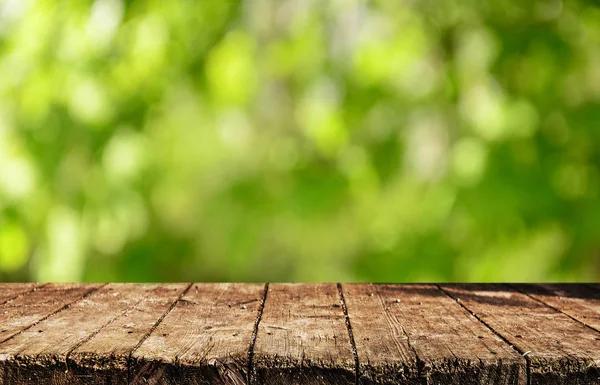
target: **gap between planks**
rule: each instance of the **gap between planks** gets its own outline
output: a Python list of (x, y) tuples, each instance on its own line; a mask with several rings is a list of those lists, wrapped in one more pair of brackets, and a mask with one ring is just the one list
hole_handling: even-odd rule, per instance
[(337, 282), (337, 287), (343, 312), (345, 317), (345, 321), (354, 358), (355, 368), (355, 384), (359, 385), (360, 365), (359, 359), (353, 332), (346, 302), (343, 292), (342, 284)]
[(526, 363), (526, 367), (527, 385), (531, 385), (531, 362), (527, 356), (527, 352), (523, 352), (522, 350), (518, 348), (504, 336), (498, 332), (487, 323), (480, 318), (476, 313), (472, 311), (468, 308), (457, 298), (447, 291), (443, 289), (440, 285), (435, 285), (437, 288), (449, 297), (454, 300), (457, 304), (471, 315), (478, 321), (487, 328), (493, 333), (497, 336), (511, 348), (517, 352), (525, 359)]
[(259, 328), (268, 294), (269, 287), (269, 283), (266, 283), (264, 287), (255, 322), (252, 334), (248, 351), (248, 362), (247, 383), (250, 384), (256, 383), (256, 376), (254, 372), (254, 351), (259, 329)]

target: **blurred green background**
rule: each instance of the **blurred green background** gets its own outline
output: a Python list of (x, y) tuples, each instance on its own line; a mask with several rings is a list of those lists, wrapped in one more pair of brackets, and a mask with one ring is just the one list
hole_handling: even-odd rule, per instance
[(401, 0), (184, 0), (96, 1), (0, 0), (0, 281), (529, 281), (533, 280), (596, 281), (600, 278), (600, 10), (595, 2), (550, 0)]

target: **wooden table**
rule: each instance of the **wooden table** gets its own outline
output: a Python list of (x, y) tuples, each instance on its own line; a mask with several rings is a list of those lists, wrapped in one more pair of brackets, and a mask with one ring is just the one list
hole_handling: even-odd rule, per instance
[(292, 284), (185, 284), (0, 284), (0, 384), (385, 384), (600, 384), (600, 286), (595, 284), (565, 285), (452, 285)]

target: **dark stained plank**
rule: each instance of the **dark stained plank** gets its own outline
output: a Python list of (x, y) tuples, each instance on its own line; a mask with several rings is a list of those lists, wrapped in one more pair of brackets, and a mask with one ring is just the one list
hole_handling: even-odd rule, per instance
[(553, 307), (584, 324), (588, 325), (596, 330), (600, 330), (600, 290), (597, 290), (590, 286), (575, 284), (521, 284), (514, 285), (517, 289), (546, 304)]
[(431, 285), (392, 285), (344, 284), (343, 289), (360, 363), (360, 376), (363, 383), (392, 384), (508, 384), (527, 384), (526, 361), (513, 349), (436, 287)]
[(48, 284), (41, 288), (18, 297), (0, 306), (0, 343), (13, 337), (27, 328), (52, 314), (61, 310), (65, 307), (102, 286), (98, 284)]
[(180, 299), (172, 310), (133, 354), (130, 368), (131, 384), (145, 385), (150, 384), (194, 385), (199, 384), (245, 384), (248, 370), (248, 350), (251, 343), (254, 327), (264, 292), (264, 284), (240, 284), (222, 283), (220, 284), (196, 284)]
[(600, 384), (600, 334), (563, 314), (531, 298), (504, 285), (444, 285), (441, 287), (485, 323), (511, 343), (527, 357), (529, 364), (531, 385), (576, 384)]
[(30, 292), (41, 286), (41, 285), (33, 283), (0, 283), (0, 304), (4, 304), (6, 302), (14, 299), (19, 296)]
[(258, 331), (254, 352), (254, 368), (256, 372), (253, 376), (254, 382), (265, 384), (349, 384), (355, 382), (355, 366), (352, 348), (337, 287), (333, 284), (271, 284), (269, 289)]
[[(148, 297), (156, 294), (159, 285), (139, 285), (109, 284), (73, 304), (68, 308), (42, 321), (30, 329), (26, 330), (0, 345), (0, 372), (4, 373), (4, 381), (9, 384), (101, 384), (106, 383), (127, 384), (126, 363), (120, 377), (117, 370), (113, 379), (107, 382), (93, 370), (81, 370), (82, 367), (89, 369), (94, 366), (102, 367), (101, 360), (107, 359), (98, 354), (90, 366), (85, 365), (81, 355), (76, 356), (74, 362), (70, 356), (71, 352), (100, 333), (103, 328), (116, 321), (122, 323), (125, 316), (135, 313), (136, 307)], [(132, 350), (136, 343), (130, 341)], [(69, 367), (70, 363), (76, 363), (75, 367)]]

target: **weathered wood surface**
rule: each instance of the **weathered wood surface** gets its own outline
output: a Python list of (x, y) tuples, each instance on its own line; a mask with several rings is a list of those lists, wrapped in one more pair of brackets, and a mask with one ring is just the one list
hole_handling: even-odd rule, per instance
[(135, 287), (128, 285), (110, 285), (107, 289), (111, 292), (122, 292), (122, 296), (116, 296), (118, 300), (131, 304), (123, 307), (121, 313), (112, 306), (109, 321), (94, 335), (90, 335), (87, 340), (70, 353), (68, 363), (70, 371), (76, 374), (69, 377), (69, 384), (127, 384), (130, 355), (135, 348), (144, 341), (164, 314), (175, 304), (178, 299), (190, 285), (186, 284), (165, 284), (161, 285), (140, 285)]
[(0, 284), (0, 385), (11, 384), (123, 384), (386, 384), (600, 384), (600, 287), (596, 285), (492, 285), (256, 284)]
[(345, 285), (345, 298), (351, 318), (359, 361), (361, 377), (369, 382), (418, 384), (424, 382), (436, 384), (517, 384), (526, 382), (526, 362), (524, 358), (435, 286), (429, 285)]
[(506, 285), (453, 285), (441, 287), (485, 324), (518, 350), (527, 359), (530, 376), (530, 384), (600, 384), (600, 336), (598, 332), (589, 328), (558, 310), (550, 307), (528, 295)]
[(600, 331), (600, 290), (592, 286), (568, 284), (555, 284), (533, 285), (521, 284), (523, 285), (511, 285), (518, 290), (582, 323), (587, 325), (595, 330)]

